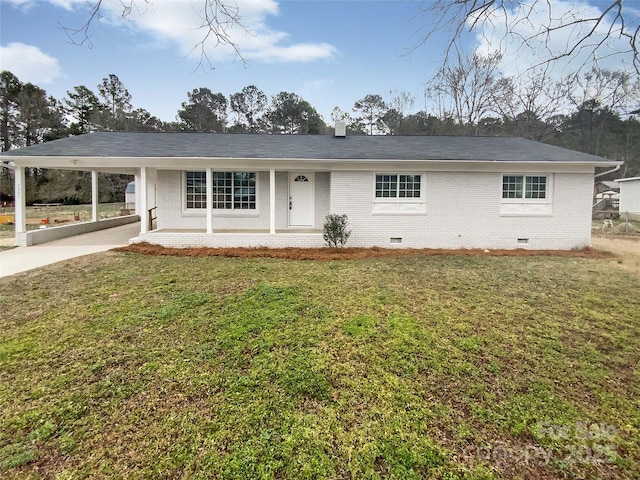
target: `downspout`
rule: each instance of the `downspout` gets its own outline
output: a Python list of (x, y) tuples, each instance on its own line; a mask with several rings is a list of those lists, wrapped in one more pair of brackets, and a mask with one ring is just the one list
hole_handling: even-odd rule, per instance
[(610, 170), (596, 174), (595, 173), (594, 178), (597, 178), (604, 175), (615, 172), (615, 171), (619, 170), (622, 164), (619, 164), (614, 168)]

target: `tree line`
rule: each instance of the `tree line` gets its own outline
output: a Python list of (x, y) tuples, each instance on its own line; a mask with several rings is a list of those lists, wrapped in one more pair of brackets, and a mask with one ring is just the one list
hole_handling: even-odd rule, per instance
[[(344, 121), (349, 135), (497, 135), (518, 136), (626, 162), (616, 176), (628, 177), (640, 175), (640, 110), (640, 80), (624, 72), (595, 68), (586, 73), (570, 75), (555, 81), (546, 71), (531, 71), (518, 78), (503, 76), (499, 69), (501, 57), (497, 54), (459, 56), (456, 62), (448, 63), (426, 84), (423, 109), (417, 110), (417, 99), (405, 91), (389, 91), (386, 95), (368, 94), (354, 103), (350, 111), (334, 108), (330, 116), (330, 122)], [(331, 133), (332, 129), (310, 103), (297, 94), (284, 91), (270, 97), (253, 84), (227, 97), (206, 87), (196, 88), (187, 93), (174, 121), (164, 122), (145, 109), (133, 107), (131, 95), (116, 74), (110, 74), (93, 90), (83, 85), (76, 86), (61, 100), (54, 98), (37, 85), (21, 82), (12, 72), (0, 72), (0, 148), (5, 151), (68, 136), (100, 131), (319, 134)], [(28, 201), (86, 202), (90, 199), (89, 178), (85, 173), (30, 169), (28, 173)], [(120, 201), (129, 177), (104, 174), (100, 179), (101, 201)], [(0, 189), (4, 193), (12, 191), (11, 172), (3, 168)]]

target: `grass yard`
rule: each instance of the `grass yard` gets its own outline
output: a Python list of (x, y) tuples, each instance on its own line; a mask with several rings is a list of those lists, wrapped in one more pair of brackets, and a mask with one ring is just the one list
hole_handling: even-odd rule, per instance
[(0, 284), (0, 476), (4, 478), (119, 478), (332, 479), (639, 478), (640, 469), (640, 274), (616, 268), (610, 259), (424, 256), (325, 262), (264, 259), (157, 257), (109, 252), (5, 279)]

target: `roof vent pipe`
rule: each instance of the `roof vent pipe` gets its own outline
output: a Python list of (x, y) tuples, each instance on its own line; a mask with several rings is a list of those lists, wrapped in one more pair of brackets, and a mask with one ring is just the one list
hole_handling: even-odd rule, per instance
[(342, 138), (346, 137), (346, 123), (343, 121), (336, 121), (335, 124), (335, 137), (339, 137)]

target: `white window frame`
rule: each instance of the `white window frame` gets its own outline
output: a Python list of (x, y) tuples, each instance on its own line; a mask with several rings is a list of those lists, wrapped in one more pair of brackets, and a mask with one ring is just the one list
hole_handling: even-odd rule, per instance
[[(376, 172), (373, 176), (373, 191), (374, 201), (383, 203), (392, 202), (404, 202), (413, 203), (422, 202), (424, 198), (424, 173), (398, 172), (383, 172), (385, 173)], [(420, 197), (400, 197), (399, 195), (394, 197), (376, 197), (377, 185), (377, 176), (398, 176), (397, 181), (396, 193), (400, 194), (400, 176), (416, 176), (420, 177)]]
[[(509, 173), (500, 175), (500, 198), (505, 203), (549, 203), (551, 194), (552, 176), (548, 174), (516, 174)], [(546, 179), (545, 188), (545, 198), (526, 198), (526, 185), (528, 177), (543, 177)], [(504, 177), (522, 177), (523, 181), (522, 186), (522, 197), (508, 198), (503, 197), (504, 190), (503, 192)]]
[[(425, 172), (384, 171), (373, 172), (372, 179), (372, 214), (377, 215), (424, 215), (426, 212), (426, 186), (427, 176)], [(381, 175), (397, 175), (397, 193), (400, 194), (400, 176), (404, 175), (420, 177), (420, 197), (376, 197), (377, 177)]]
[[(232, 183), (232, 193), (231, 208), (213, 208), (213, 204), (212, 207), (214, 214), (226, 213), (229, 214), (254, 214), (258, 212), (259, 206), (259, 194), (258, 190), (259, 178), (259, 172), (255, 171), (245, 171), (235, 170), (231, 171), (227, 170), (212, 170), (212, 180), (214, 175), (217, 173), (231, 173)], [(255, 208), (248, 208), (244, 209), (235, 207), (235, 201), (232, 197), (235, 195), (234, 174), (237, 173), (254, 173), (255, 191)], [(212, 196), (215, 198), (215, 191)], [(213, 190), (213, 183), (212, 188)]]
[[(181, 175), (183, 210), (185, 212), (206, 215), (207, 208), (206, 201), (206, 170), (184, 170)], [(187, 187), (187, 176), (189, 172), (202, 173), (205, 175), (205, 207), (201, 208), (188, 207), (187, 194), (188, 196)]]
[[(187, 172), (198, 172), (206, 174), (207, 169), (203, 170), (194, 169), (192, 170), (183, 170), (181, 174), (182, 206), (182, 210), (184, 214), (196, 216), (206, 216), (207, 208), (211, 208), (214, 216), (259, 216), (259, 195), (260, 171), (246, 171), (246, 173), (255, 173), (255, 209), (247, 209), (233, 208), (233, 200), (232, 203), (232, 208), (220, 208), (212, 209), (213, 205), (208, 205), (204, 208), (187, 208)], [(212, 173), (218, 172), (221, 173), (229, 173), (229, 170), (217, 170), (211, 169)], [(242, 171), (238, 170), (230, 173)]]
[[(549, 216), (553, 214), (553, 198), (554, 178), (553, 174), (547, 173), (513, 173), (509, 172), (500, 174), (499, 179), (498, 192), (500, 200), (500, 215), (505, 216)], [(522, 198), (503, 198), (503, 184), (505, 176), (522, 177), (523, 181)], [(526, 177), (546, 177), (545, 198), (526, 198)]]

